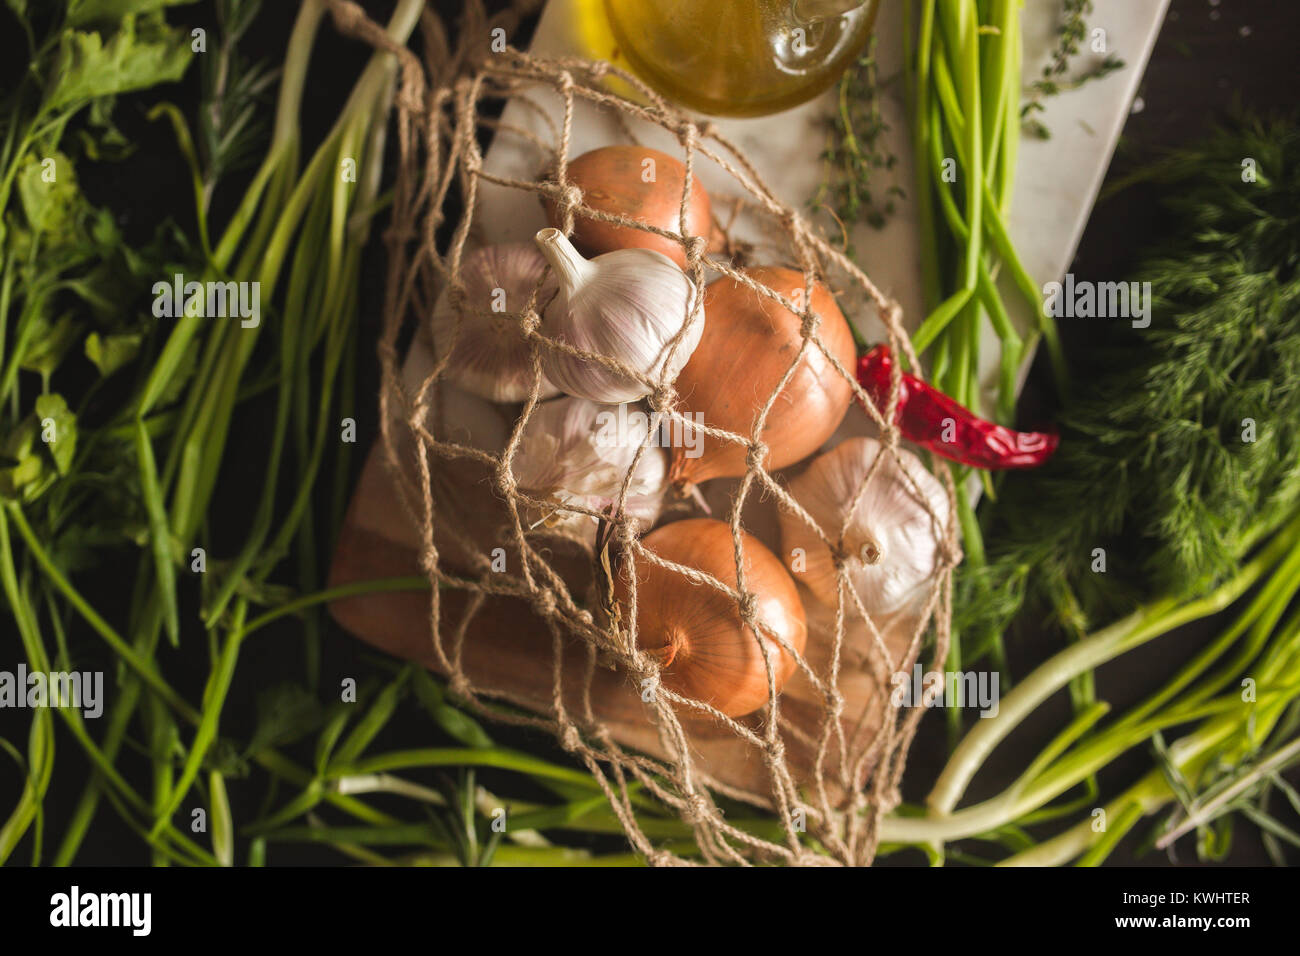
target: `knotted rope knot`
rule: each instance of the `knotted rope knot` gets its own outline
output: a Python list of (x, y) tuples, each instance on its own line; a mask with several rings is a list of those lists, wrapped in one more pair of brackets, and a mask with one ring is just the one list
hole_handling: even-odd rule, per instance
[(499, 471), (494, 477), (493, 486), (496, 493), (504, 498), (509, 498), (516, 492), (516, 485), (512, 477)]
[(574, 80), (572, 74), (567, 70), (560, 72), (559, 81), (560, 89), (566, 96), (570, 95), (574, 85)]
[(785, 751), (785, 746), (783, 741), (779, 736), (770, 740), (767, 744), (766, 749), (772, 760), (776, 762), (784, 761)]
[(897, 787), (890, 787), (878, 795), (877, 812), (882, 816), (890, 814), (901, 802), (901, 795)]
[[(409, 114), (423, 114), (425, 105), (423, 90), (413, 87), (409, 82), (403, 82), (400, 87), (397, 99), (399, 109)], [(404, 73), (410, 72), (404, 69)]]
[(844, 696), (834, 687), (829, 687), (826, 693), (823, 695), (826, 707), (835, 715), (842, 713), (844, 705)]
[(890, 299), (886, 308), (886, 317), (888, 327), (892, 329), (898, 325), (901, 325), (903, 313), (901, 305), (897, 301)]
[(961, 562), (963, 555), (960, 546), (950, 545), (946, 539), (940, 542), (938, 554), (940, 565), (943, 569), (954, 568)]
[(687, 239), (685, 245), (685, 250), (689, 261), (693, 262), (702, 258), (707, 250), (708, 244), (707, 238), (703, 236), (692, 236)]
[(692, 793), (687, 795), (685, 803), (681, 809), (681, 819), (689, 825), (705, 822), (713, 816), (713, 809), (705, 799), (699, 793)]
[(677, 394), (674, 387), (671, 383), (659, 383), (652, 391), (649, 396), (649, 405), (653, 411), (664, 413), (669, 412), (676, 406)]
[(603, 59), (592, 63), (589, 70), (591, 77), (596, 80), (602, 80), (608, 73), (611, 68), (611, 64)]
[(582, 205), (583, 199), (583, 194), (581, 189), (573, 183), (567, 183), (555, 190), (557, 195), (556, 204), (561, 214), (567, 217), (571, 216), (573, 211)]
[(531, 595), (531, 603), (534, 610), (540, 617), (548, 618), (554, 615), (556, 610), (556, 594), (551, 588), (540, 588)]
[(753, 625), (756, 614), (757, 606), (757, 599), (754, 593), (746, 591), (740, 594), (737, 602), (739, 612), (743, 621), (748, 624)]
[(619, 540), (625, 549), (631, 549), (632, 544), (637, 538), (638, 527), (634, 522), (626, 521), (615, 523), (615, 531)]
[(530, 337), (535, 334), (540, 324), (541, 317), (535, 308), (527, 308), (520, 316), (521, 329), (525, 337)]
[(422, 571), (428, 575), (432, 575), (436, 573), (438, 569), (438, 556), (436, 547), (430, 544), (421, 550), (419, 558), (419, 565)]
[(820, 316), (809, 307), (802, 316), (801, 329), (801, 333), (804, 338), (811, 339), (815, 337), (820, 325)]
[(837, 572), (846, 569), (853, 557), (839, 542), (832, 542), (829, 547), (833, 565)]
[(472, 688), (466, 676), (457, 669), (449, 678), (449, 686), (452, 696), (464, 699), (472, 699)]
[(572, 752), (577, 750), (581, 747), (582, 743), (581, 737), (575, 725), (571, 724), (567, 724), (563, 729), (560, 740), (561, 744), (566, 751)]
[(646, 857), (647, 865), (654, 867), (671, 867), (677, 865), (677, 859), (669, 852), (661, 850), (652, 850)]
[(747, 470), (760, 470), (768, 456), (768, 449), (764, 442), (758, 441), (753, 441), (748, 445), (746, 461), (747, 466)]

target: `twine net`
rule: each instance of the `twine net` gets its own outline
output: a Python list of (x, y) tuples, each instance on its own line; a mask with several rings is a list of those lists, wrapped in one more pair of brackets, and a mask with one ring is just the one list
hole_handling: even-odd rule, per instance
[[(478, 0), (467, 1), (455, 46), (441, 20), (426, 8), (419, 27), (421, 55), (397, 44), (351, 0), (328, 0), (339, 31), (396, 55), (400, 67), (395, 109), (397, 155), (380, 344), (382, 447), (405, 508), (422, 541), (420, 564), (432, 583), (428, 625), (433, 658), (464, 707), (492, 719), (545, 730), (586, 767), (602, 789), (636, 851), (653, 864), (870, 864), (877, 853), (879, 821), (898, 804), (901, 775), (923, 709), (891, 707), (889, 677), (928, 646), (934, 663), (945, 660), (949, 640), (952, 568), (960, 558), (953, 519), (944, 524), (932, 510), (940, 563), (903, 660), (892, 659), (838, 560), (839, 596), (826, 667), (813, 668), (758, 617), (741, 558), (742, 510), (747, 499), (766, 495), (817, 527), (766, 467), (761, 434), (777, 395), (807, 352), (820, 349), (855, 391), (851, 414), (869, 414), (887, 454), (898, 453), (899, 362), (884, 406), (875, 403), (821, 341), (811, 306), (814, 279), (843, 295), (853, 289), (879, 314), (892, 348), (920, 368), (901, 323), (901, 310), (852, 262), (769, 189), (751, 162), (717, 130), (668, 103), (636, 77), (601, 61), (536, 56), (494, 43), (540, 4), (521, 2), (489, 19)], [(583, 102), (612, 113), (630, 138), (633, 119), (669, 131), (686, 168), (679, 233), (650, 229), (681, 243), (696, 290), (689, 321), (699, 321), (704, 288), (711, 277), (730, 276), (803, 317), (801, 349), (746, 435), (703, 426), (704, 440), (737, 442), (749, 451), (728, 518), (735, 544), (736, 587), (702, 572), (665, 561), (645, 548), (622, 507), (636, 464), (629, 468), (613, 513), (584, 512), (602, 520), (594, 562), (597, 580), (624, 572), (635, 583), (638, 562), (652, 562), (729, 595), (749, 630), (780, 641), (823, 702), (817, 734), (799, 743), (815, 752), (811, 777), (796, 778), (786, 754), (789, 730), (769, 674), (769, 701), (754, 720), (739, 721), (657, 683), (658, 664), (637, 646), (634, 613), (618, 622), (590, 607), (555, 568), (527, 520), (531, 508), (556, 505), (531, 499), (517, 484), (510, 464), (538, 400), (542, 350), (563, 347), (540, 332), (536, 296), (515, 316), (532, 348), (535, 383), (516, 420), (505, 452), (497, 456), (435, 433), (430, 416), (451, 349), (416, 389), (403, 384), (398, 344), (405, 326), (427, 322), (441, 289), (459, 289), (462, 260), (474, 248), (479, 187), (485, 182), (518, 191), (520, 204), (551, 200), (560, 211), (566, 234), (578, 214), (644, 230), (651, 227), (590, 208), (566, 176), (575, 106)], [(774, 289), (757, 284), (726, 257), (706, 254), (706, 238), (684, 236), (691, 175), (703, 159), (722, 168), (734, 183), (738, 209), (761, 220), (779, 254), (805, 274), (802, 308)], [(503, 597), (525, 600), (536, 628), (549, 632), (551, 658), (536, 662), (554, 677), (552, 704), (541, 714), (507, 688), (478, 685), (464, 671), (460, 655), (476, 614)], [(766, 767), (771, 789), (761, 797), (777, 825), (760, 835), (727, 822), (718, 798), (754, 798), (715, 779), (699, 759), (685, 715), (715, 720)], [(493, 571), (490, 552), (498, 542), (460, 534), (433, 487), (467, 460), (487, 470), (510, 519), (505, 535), (521, 560), (517, 569)], [(663, 756), (655, 757), (621, 746), (595, 713), (588, 680), (598, 665), (613, 665), (637, 689), (655, 682), (643, 716), (656, 727)], [(866, 663), (878, 685), (872, 704), (879, 726), (865, 747), (848, 748), (841, 685), (846, 631), (857, 620), (872, 637)], [(634, 783), (690, 826), (700, 855), (687, 860), (656, 844), (643, 830), (634, 809)], [(480, 136), (508, 134), (527, 140), (538, 152), (538, 179), (521, 181), (486, 171)], [(531, 104), (543, 118), (538, 93), (563, 101), (563, 122), (548, 122), (551, 136), (505, 126), (494, 116), (509, 97)], [(581, 354), (646, 382), (650, 410), (686, 427), (670, 380), (649, 378), (606, 357)], [(562, 659), (574, 653), (585, 655), (588, 681), (576, 708), (562, 686)], [(463, 615), (445, 620), (444, 596), (454, 589), (468, 593)], [(443, 249), (437, 241), (448, 207), (458, 199), (463, 210)], [(438, 543), (454, 539), (469, 574), (448, 565)], [(952, 477), (937, 459), (933, 468), (949, 495), (948, 515), (954, 515)], [(834, 554), (846, 528), (816, 528)], [(635, 92), (633, 99), (610, 93), (607, 80), (615, 76)]]

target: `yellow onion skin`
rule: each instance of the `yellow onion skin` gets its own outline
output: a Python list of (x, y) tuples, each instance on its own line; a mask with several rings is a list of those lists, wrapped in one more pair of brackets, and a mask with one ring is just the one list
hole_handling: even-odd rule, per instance
[[(618, 215), (680, 235), (680, 207), (686, 170), (684, 164), (664, 152), (635, 145), (615, 145), (592, 150), (569, 162), (565, 178), (581, 190), (585, 204), (598, 211)], [(645, 248), (660, 252), (684, 269), (688, 262), (681, 242), (633, 227), (605, 222), (577, 213), (571, 238), (575, 247), (588, 258), (625, 248)], [(688, 237), (699, 236), (710, 237), (712, 230), (710, 199), (697, 177), (693, 175), (686, 222)], [(562, 214), (555, 202), (544, 201), (550, 225), (563, 230)]]
[[(802, 346), (802, 317), (728, 275), (708, 285), (703, 306), (709, 319), (697, 348), (675, 382), (682, 412), (702, 423), (748, 437), (768, 397), (775, 391)], [(830, 438), (846, 414), (853, 395), (851, 383), (837, 371), (820, 348), (811, 343), (790, 380), (781, 391), (767, 417), (760, 440), (769, 448), (764, 467), (774, 470), (791, 465), (811, 455)], [(714, 478), (743, 476), (747, 465), (746, 446), (706, 435), (700, 443), (686, 443), (674, 448), (670, 480), (680, 488)], [(811, 307), (820, 320), (818, 334), (830, 355), (834, 355), (849, 375), (853, 374), (856, 353), (851, 329), (828, 289), (818, 282), (812, 286)], [(803, 273), (783, 267), (760, 267), (744, 270), (750, 278), (797, 303), (804, 293)]]
[[(730, 717), (741, 717), (761, 708), (769, 699), (766, 658), (772, 662), (778, 694), (797, 666), (795, 658), (764, 632), (757, 638), (743, 622), (736, 601), (713, 587), (688, 580), (684, 575), (642, 559), (636, 563), (638, 645), (661, 661), (660, 677), (666, 688), (685, 697), (707, 703)], [(746, 588), (756, 596), (755, 618), (802, 655), (806, 643), (807, 631), (804, 608), (794, 583), (777, 557), (753, 536), (741, 531)], [(663, 559), (706, 573), (734, 588), (737, 582), (732, 533), (728, 524), (712, 519), (690, 519), (663, 526), (643, 539), (645, 547)], [(630, 605), (629, 574), (626, 568), (615, 579), (615, 598), (626, 617)]]

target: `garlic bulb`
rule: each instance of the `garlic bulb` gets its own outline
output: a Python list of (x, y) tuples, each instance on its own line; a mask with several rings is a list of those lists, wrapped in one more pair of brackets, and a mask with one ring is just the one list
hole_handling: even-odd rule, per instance
[[(546, 275), (546, 260), (535, 247), (523, 242), (484, 247), (466, 255), (460, 273), (464, 288), (463, 305), (458, 309), (453, 303), (449, 288), (443, 289), (433, 313), (429, 331), (435, 355), (440, 360), (449, 347), (453, 351), (443, 377), (475, 395), (497, 402), (520, 402), (530, 395), (534, 379), (531, 348), (522, 333), (521, 315)], [(538, 293), (534, 306), (540, 313), (555, 296), (556, 282), (548, 277)], [(558, 390), (542, 376), (540, 398), (555, 396)]]
[[(917, 613), (926, 598), (939, 561), (939, 542), (949, 523), (947, 491), (913, 454), (899, 448), (900, 465), (875, 438), (852, 437), (814, 460), (806, 471), (790, 482), (789, 491), (833, 542), (845, 528), (840, 546), (849, 564), (849, 578), (865, 608), (879, 626), (898, 615)], [(838, 594), (833, 556), (814, 529), (797, 516), (783, 511), (780, 516), (784, 562), (821, 602), (835, 608)], [(857, 491), (879, 456), (883, 457), (858, 499)]]
[[(530, 516), (532, 522), (544, 524), (552, 533), (593, 546), (598, 519), (580, 512), (566, 512), (563, 506), (576, 506), (600, 513), (616, 505), (625, 478), (649, 432), (649, 421), (644, 412), (568, 397), (540, 404), (529, 418), (512, 466), (518, 485), (532, 497), (551, 500), (556, 507)], [(651, 444), (636, 463), (623, 511), (642, 528), (649, 528), (657, 518), (666, 484), (667, 458), (664, 450)]]
[[(670, 344), (688, 318), (695, 291), (694, 284), (673, 262), (660, 253), (646, 249), (621, 249), (586, 261), (560, 231), (550, 227), (537, 233), (535, 240), (559, 278), (559, 295), (543, 318), (542, 331), (557, 341), (619, 362), (655, 380), (667, 361), (667, 381), (673, 381), (695, 349), (705, 328), (702, 309), (669, 357)], [(606, 404), (636, 401), (649, 393), (648, 386), (591, 359), (548, 349), (543, 353), (543, 367), (547, 378), (567, 394)]]

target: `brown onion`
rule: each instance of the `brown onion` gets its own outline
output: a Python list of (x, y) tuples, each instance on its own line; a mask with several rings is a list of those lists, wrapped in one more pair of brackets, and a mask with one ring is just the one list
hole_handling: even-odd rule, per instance
[[(801, 317), (729, 276), (708, 285), (703, 303), (708, 319), (701, 341), (675, 382), (683, 413), (708, 425), (749, 437), (759, 412), (780, 383), (802, 346)], [(795, 463), (815, 452), (838, 427), (852, 400), (852, 385), (811, 341), (795, 372), (769, 412), (760, 440), (769, 448), (764, 467), (775, 470)], [(685, 442), (674, 448), (670, 480), (682, 487), (717, 477), (740, 477), (746, 472), (746, 446), (705, 435), (702, 442)], [(854, 371), (855, 347), (851, 330), (830, 292), (820, 283), (812, 284), (811, 309), (820, 319), (818, 334), (826, 349), (850, 375)], [(762, 267), (745, 270), (747, 276), (797, 304), (804, 294), (804, 274), (787, 268)]]
[[(680, 210), (686, 166), (668, 154), (641, 146), (623, 145), (594, 149), (569, 162), (566, 178), (581, 190), (584, 203), (592, 209), (629, 218), (680, 235)], [(576, 212), (572, 243), (587, 259), (619, 249), (644, 248), (660, 252), (684, 269), (688, 261), (681, 243), (648, 231), (597, 220)], [(711, 235), (711, 207), (708, 194), (693, 175), (686, 223), (688, 237)], [(561, 210), (553, 201), (545, 200), (549, 224), (563, 230)]]
[[(704, 702), (735, 718), (760, 709), (769, 700), (766, 659), (771, 661), (778, 693), (795, 669), (797, 660), (766, 632), (758, 637), (743, 623), (736, 601), (714, 588), (688, 580), (684, 575), (643, 560), (637, 561), (637, 612), (638, 646), (660, 659), (663, 686), (685, 697)], [(795, 585), (778, 558), (753, 536), (741, 531), (746, 589), (756, 595), (755, 618), (802, 655), (806, 640), (805, 613)], [(733, 539), (729, 525), (710, 519), (689, 519), (664, 526), (643, 539), (646, 548), (665, 560), (707, 573), (728, 586), (737, 587)], [(625, 569), (615, 580), (615, 596), (625, 612), (630, 605), (628, 575)]]

